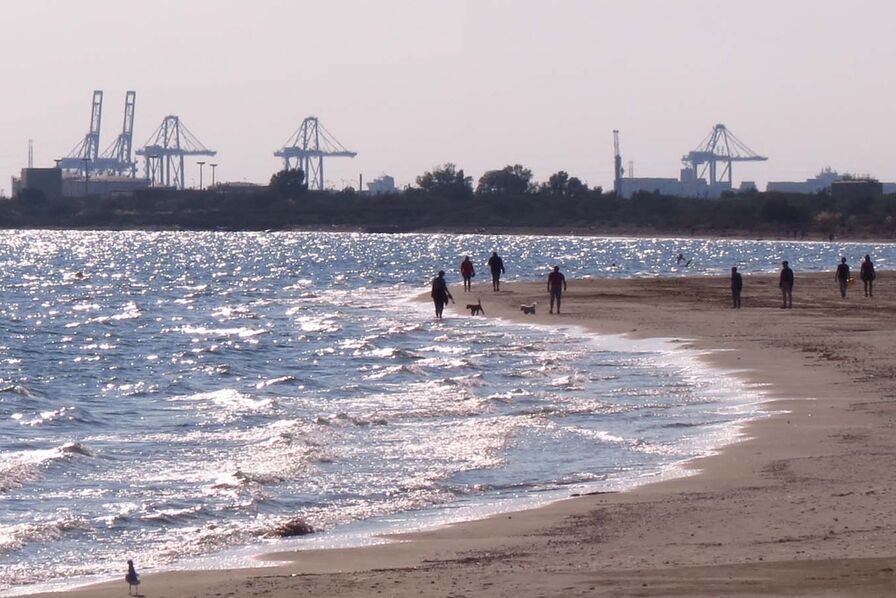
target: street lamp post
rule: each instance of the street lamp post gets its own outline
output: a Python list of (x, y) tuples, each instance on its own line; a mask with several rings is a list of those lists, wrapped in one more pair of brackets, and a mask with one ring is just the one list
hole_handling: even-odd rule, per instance
[(203, 188), (203, 168), (206, 163), (205, 161), (196, 161), (199, 166), (199, 189), (202, 190)]
[(218, 165), (217, 163), (210, 163), (210, 168), (211, 166), (212, 173), (211, 178), (212, 176), (211, 187), (214, 188), (215, 186), (215, 170)]

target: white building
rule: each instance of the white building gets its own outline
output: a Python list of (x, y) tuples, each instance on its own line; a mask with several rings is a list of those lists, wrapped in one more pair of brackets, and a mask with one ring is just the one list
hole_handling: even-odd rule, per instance
[(377, 195), (394, 193), (397, 191), (394, 178), (388, 175), (383, 175), (367, 183), (367, 192), (372, 195)]

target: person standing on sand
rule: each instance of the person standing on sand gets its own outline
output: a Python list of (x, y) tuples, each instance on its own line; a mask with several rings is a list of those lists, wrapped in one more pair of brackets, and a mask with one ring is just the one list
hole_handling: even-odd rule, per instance
[(847, 291), (850, 275), (850, 269), (847, 263), (847, 258), (843, 257), (835, 272), (835, 280), (837, 280), (839, 284), (839, 290), (842, 298), (846, 298)]
[(873, 282), (876, 276), (875, 273), (874, 266), (869, 255), (866, 254), (860, 268), (860, 277), (863, 282), (865, 297), (873, 297)]
[(553, 271), (549, 274), (547, 282), (547, 288), (550, 295), (550, 313), (553, 313), (554, 305), (556, 300), (557, 314), (560, 314), (561, 299), (562, 293), (567, 287), (565, 277), (560, 271), (559, 266), (554, 266)]
[(737, 309), (741, 308), (741, 295), (743, 284), (742, 275), (737, 271), (737, 267), (731, 267), (731, 288), (733, 303), (733, 308)]
[(792, 308), (792, 292), (794, 284), (794, 275), (793, 271), (789, 266), (789, 262), (785, 260), (782, 263), (782, 269), (780, 273), (779, 288), (781, 289), (783, 302), (781, 308)]
[(492, 275), (493, 291), (497, 293), (500, 289), (500, 277), (505, 271), (503, 260), (498, 256), (497, 251), (493, 251), (492, 255), (489, 259), (487, 263), (490, 269)]
[(431, 296), (434, 302), (436, 318), (441, 319), (444, 307), (449, 300), (454, 301), (452, 296), (447, 287), (447, 284), (444, 278), (445, 272), (440, 270), (437, 276), (432, 280), (431, 287)]
[(471, 280), (475, 273), (474, 268), (469, 256), (466, 255), (460, 266), (460, 270), (463, 280), (465, 293), (471, 291)]

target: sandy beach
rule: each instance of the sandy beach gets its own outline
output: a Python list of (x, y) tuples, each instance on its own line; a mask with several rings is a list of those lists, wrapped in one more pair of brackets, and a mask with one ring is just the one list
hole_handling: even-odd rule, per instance
[[(731, 310), (727, 278), (655, 279), (570, 281), (561, 316), (548, 314), (545, 283), (506, 284), (498, 294), (479, 281), (471, 294), (451, 286), (457, 302), (450, 317), (468, 317), (458, 308), (481, 297), (488, 316), (545, 324), (579, 325), (598, 332), (673, 339), (704, 352), (708, 361), (762, 387), (770, 398), (766, 408), (773, 414), (746, 427), (745, 440), (691, 464), (697, 475), (645, 485), (633, 491), (575, 497), (544, 507), (403, 537), (397, 542), (376, 547), (270, 555), (286, 564), (258, 569), (166, 573), (144, 576), (140, 594), (154, 598), (205, 596), (738, 596), (893, 596), (896, 590), (896, 285), (885, 271), (877, 282), (873, 300), (862, 296), (861, 282), (851, 286), (848, 299), (840, 299), (832, 274), (797, 275), (793, 310), (781, 310), (775, 275), (746, 276), (742, 310)], [(125, 595), (124, 581), (71, 591), (63, 595), (100, 597)], [(524, 317), (518, 305), (538, 301), (538, 314)]]

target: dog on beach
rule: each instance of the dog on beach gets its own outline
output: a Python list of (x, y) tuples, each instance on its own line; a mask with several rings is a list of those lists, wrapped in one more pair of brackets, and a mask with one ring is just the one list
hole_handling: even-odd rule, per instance
[(476, 304), (466, 304), (466, 309), (470, 310), (470, 315), (472, 316), (481, 315), (485, 316), (485, 313), (481, 303), (481, 297)]
[(533, 303), (529, 305), (523, 304), (520, 305), (520, 311), (527, 315), (536, 315), (536, 307), (537, 303), (533, 302)]

